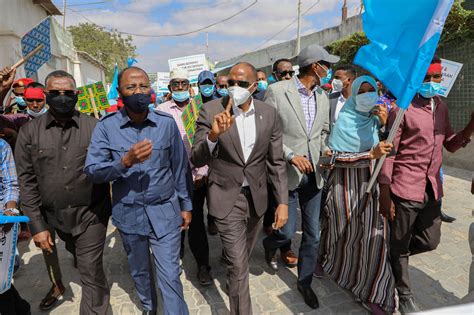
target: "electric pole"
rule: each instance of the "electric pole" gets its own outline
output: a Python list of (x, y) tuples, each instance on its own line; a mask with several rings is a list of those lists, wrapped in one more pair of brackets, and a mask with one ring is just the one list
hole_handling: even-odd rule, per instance
[(298, 0), (298, 5), (297, 10), (298, 14), (297, 25), (297, 35), (296, 44), (295, 55), (298, 55), (300, 51), (300, 33), (301, 15), (301, 0)]
[(67, 0), (63, 0), (63, 11), (62, 26), (64, 30), (65, 28), (65, 24), (66, 14), (67, 4)]

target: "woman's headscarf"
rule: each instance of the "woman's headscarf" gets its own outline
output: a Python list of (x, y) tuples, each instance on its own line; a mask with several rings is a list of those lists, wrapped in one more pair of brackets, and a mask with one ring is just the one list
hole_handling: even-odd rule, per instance
[(339, 113), (338, 118), (333, 128), (329, 137), (329, 146), (333, 151), (346, 152), (353, 152), (355, 153), (368, 151), (379, 142), (378, 133), (380, 124), (377, 116), (370, 113), (361, 112), (355, 109), (356, 105), (356, 97), (362, 84), (366, 82), (373, 86), (377, 93), (377, 85), (374, 79), (369, 76), (362, 76), (353, 81), (352, 88), (352, 95), (346, 102)]

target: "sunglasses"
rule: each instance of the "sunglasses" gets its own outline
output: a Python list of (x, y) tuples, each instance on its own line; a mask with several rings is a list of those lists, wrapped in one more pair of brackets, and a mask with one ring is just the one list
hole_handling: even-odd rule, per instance
[(17, 93), (13, 91), (12, 92), (15, 96), (22, 97), (23, 97), (24, 94), (22, 93)]
[(291, 71), (293, 70), (289, 71), (284, 71), (278, 72), (281, 77), (286, 77), (288, 74), (291, 78), (295, 73), (295, 71)]
[(44, 101), (44, 99), (36, 99), (26, 98), (25, 101), (31, 103), (35, 102), (39, 103)]
[(174, 88), (179, 88), (181, 85), (184, 89), (185, 88), (189, 86), (189, 82), (187, 81), (172, 81), (171, 83), (170, 81), (170, 86)]
[(77, 91), (75, 90), (45, 90), (44, 92), (49, 95), (52, 96), (58, 96), (62, 94), (68, 96), (73, 96), (77, 94)]
[(228, 88), (228, 85), (226, 84), (218, 84), (217, 86), (222, 89), (223, 88)]
[(240, 87), (244, 88), (248, 88), (251, 84), (249, 82), (245, 81), (235, 80), (229, 79), (228, 82), (228, 86), (233, 86), (238, 85)]

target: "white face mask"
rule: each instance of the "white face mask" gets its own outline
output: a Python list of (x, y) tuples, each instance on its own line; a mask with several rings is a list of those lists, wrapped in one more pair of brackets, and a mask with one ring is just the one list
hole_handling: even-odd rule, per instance
[(237, 106), (241, 105), (247, 101), (251, 95), (251, 94), (248, 89), (243, 88), (238, 86), (232, 86), (228, 88), (228, 90), (229, 96), (232, 97), (234, 104)]
[(356, 104), (355, 108), (356, 110), (361, 112), (368, 113), (375, 107), (378, 100), (378, 94), (375, 92), (369, 92), (361, 94), (360, 94), (356, 96)]
[(337, 79), (333, 79), (332, 84), (331, 82), (332, 87), (332, 91), (335, 92), (341, 92), (343, 89), (343, 82), (341, 80)]

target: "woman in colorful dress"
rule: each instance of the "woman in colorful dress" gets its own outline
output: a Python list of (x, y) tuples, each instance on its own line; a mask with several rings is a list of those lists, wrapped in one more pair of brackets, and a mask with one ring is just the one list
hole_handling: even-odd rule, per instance
[(323, 214), (322, 249), (322, 267), (327, 274), (342, 287), (352, 292), (358, 301), (374, 314), (392, 313), (395, 309), (395, 283), (389, 259), (389, 224), (379, 212), (378, 201), (378, 184), (374, 185), (369, 194), (365, 193), (375, 165), (375, 160), (390, 152), (392, 145), (378, 141), (379, 129), (386, 123), (387, 111), (384, 106), (376, 105), (378, 97), (376, 81), (368, 76), (362, 76), (353, 81), (352, 94), (342, 109), (329, 138), (329, 146), (337, 158), (328, 180), (329, 189)]

